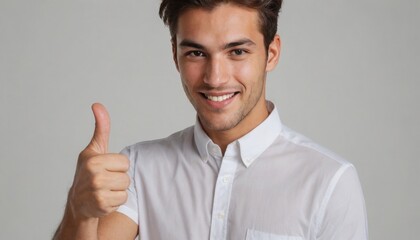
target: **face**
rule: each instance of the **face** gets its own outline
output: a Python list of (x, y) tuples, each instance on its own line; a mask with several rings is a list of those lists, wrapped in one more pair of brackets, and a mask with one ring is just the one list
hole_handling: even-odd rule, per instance
[(277, 35), (267, 51), (264, 46), (264, 38), (259, 29), (258, 13), (254, 10), (229, 4), (223, 4), (209, 11), (202, 9), (190, 9), (183, 13), (178, 20), (178, 29), (173, 47), (174, 59), (181, 78), (185, 93), (196, 110), (200, 121), (205, 131), (210, 135), (228, 131), (236, 131), (240, 135), (254, 128), (268, 116), (265, 100), (265, 85), (266, 73), (276, 66), (280, 48), (280, 41)]

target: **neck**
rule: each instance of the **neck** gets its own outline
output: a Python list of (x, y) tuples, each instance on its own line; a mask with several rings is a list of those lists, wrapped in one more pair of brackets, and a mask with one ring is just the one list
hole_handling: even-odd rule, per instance
[(257, 105), (261, 104), (259, 107), (255, 106), (247, 116), (243, 119), (234, 127), (230, 129), (216, 131), (218, 130), (205, 129), (203, 128), (213, 142), (221, 148), (223, 156), (224, 155), (228, 145), (233, 142), (242, 137), (254, 129), (260, 124), (268, 117), (269, 113), (267, 109), (266, 103), (263, 98), (262, 102), (257, 103)]

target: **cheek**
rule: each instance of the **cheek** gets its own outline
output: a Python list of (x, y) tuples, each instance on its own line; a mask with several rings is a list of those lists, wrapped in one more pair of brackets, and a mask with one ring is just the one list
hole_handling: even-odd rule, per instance
[(241, 84), (245, 86), (253, 84), (261, 80), (262, 73), (265, 71), (263, 66), (261, 66), (261, 62), (250, 59), (243, 62), (239, 62), (235, 64), (234, 65), (234, 69), (235, 77), (239, 82), (240, 80)]
[(180, 64), (180, 66), (179, 70), (181, 79), (184, 86), (187, 90), (191, 92), (193, 88), (199, 84), (202, 78), (202, 74), (200, 66), (197, 64), (193, 64), (189, 63), (191, 64)]
[(201, 72), (202, 66), (199, 65), (201, 64), (195, 63), (189, 63), (185, 64), (181, 64), (180, 67), (180, 74), (182, 78), (189, 82), (192, 81), (197, 81), (202, 75), (202, 70)]

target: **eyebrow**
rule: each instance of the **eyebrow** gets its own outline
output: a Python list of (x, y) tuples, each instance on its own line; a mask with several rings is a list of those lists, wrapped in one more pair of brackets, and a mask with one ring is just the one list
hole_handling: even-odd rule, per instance
[(202, 50), (205, 49), (203, 45), (199, 44), (187, 39), (185, 39), (180, 42), (179, 46), (184, 47), (190, 47)]
[[(227, 49), (243, 45), (256, 45), (253, 41), (247, 38), (243, 38), (226, 44), (223, 46), (223, 49)], [(204, 46), (191, 40), (185, 39), (180, 42), (179, 46), (184, 47), (190, 47), (202, 50), (206, 49), (205, 48)]]
[(241, 39), (233, 42), (227, 43), (224, 47), (224, 49), (227, 49), (243, 45), (256, 45), (253, 41), (247, 38), (243, 38), (245, 39)]

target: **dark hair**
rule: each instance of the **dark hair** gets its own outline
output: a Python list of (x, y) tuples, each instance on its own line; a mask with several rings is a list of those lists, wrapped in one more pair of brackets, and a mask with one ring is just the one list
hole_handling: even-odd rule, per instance
[(169, 26), (172, 41), (174, 41), (176, 36), (178, 19), (179, 17), (185, 10), (193, 8), (202, 8), (210, 10), (219, 5), (225, 3), (232, 3), (236, 5), (254, 9), (259, 13), (260, 25), (260, 30), (264, 37), (265, 47), (267, 50), (277, 31), (277, 21), (279, 12), (282, 4), (282, 0), (162, 0), (159, 11), (159, 15), (165, 24)]

